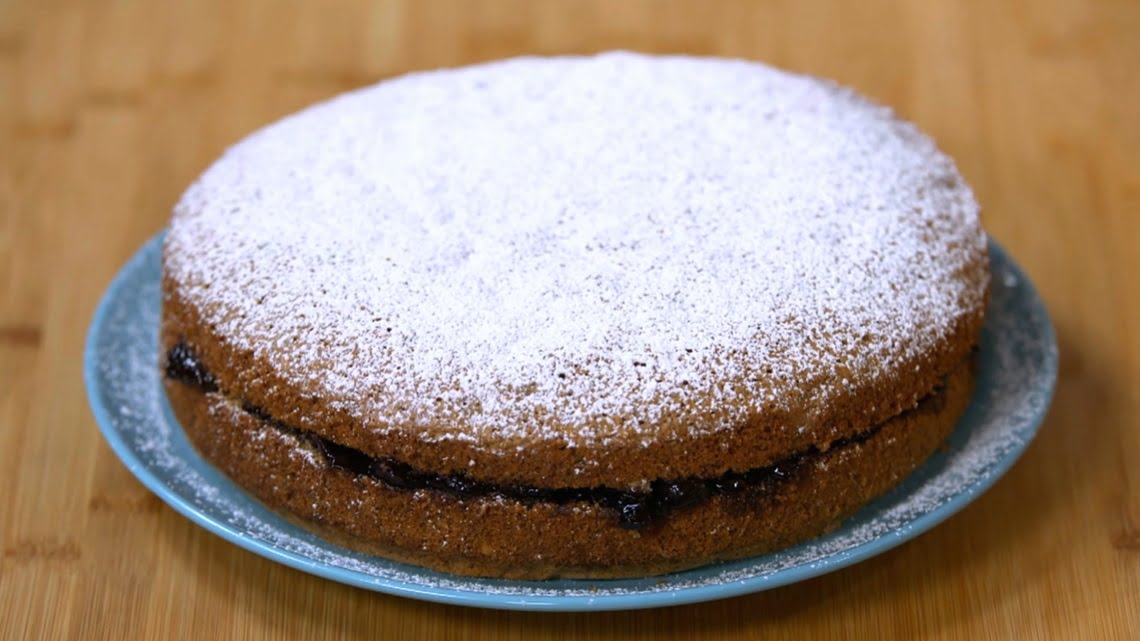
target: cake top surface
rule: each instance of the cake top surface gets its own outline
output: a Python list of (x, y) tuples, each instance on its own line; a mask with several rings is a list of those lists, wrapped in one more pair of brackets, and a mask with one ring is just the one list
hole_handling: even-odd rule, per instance
[(791, 408), (804, 424), (849, 388), (874, 384), (937, 343), (985, 303), (985, 239), (974, 198), (952, 163), (929, 139), (885, 109), (831, 83), (743, 61), (614, 53), (585, 58), (525, 58), (401, 77), (334, 98), (270, 125), (229, 149), (180, 199), (166, 237), (165, 270), (232, 346), (273, 361), (284, 375), (375, 431), (418, 430), (424, 438), (521, 443), (537, 438), (582, 445), (729, 429), (767, 408)]

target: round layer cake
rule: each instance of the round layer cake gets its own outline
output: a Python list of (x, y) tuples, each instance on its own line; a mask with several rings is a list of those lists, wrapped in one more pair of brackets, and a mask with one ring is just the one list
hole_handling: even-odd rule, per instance
[(632, 576), (663, 572), (771, 550), (820, 533), (903, 479), (939, 446), (967, 405), (989, 281), (986, 241), (973, 196), (952, 162), (913, 126), (851, 91), (828, 82), (742, 61), (618, 53), (584, 58), (525, 58), (396, 78), (319, 104), (261, 130), (233, 147), (192, 185), (175, 208), (164, 250), (163, 364), (171, 406), (201, 453), (262, 501), (346, 545), (450, 572), (519, 578)]

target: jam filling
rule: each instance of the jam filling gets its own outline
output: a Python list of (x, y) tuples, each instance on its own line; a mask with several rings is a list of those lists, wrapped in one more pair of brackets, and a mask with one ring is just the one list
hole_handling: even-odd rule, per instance
[(207, 393), (211, 393), (219, 391), (216, 380), (213, 376), (205, 367), (195, 353), (185, 342), (180, 340), (167, 352), (164, 369), (167, 377), (183, 383)]
[[(459, 474), (438, 474), (417, 470), (406, 464), (387, 457), (374, 457), (363, 452), (331, 441), (309, 431), (285, 424), (251, 403), (243, 402), (241, 409), (267, 425), (312, 445), (330, 465), (358, 476), (370, 477), (391, 487), (404, 490), (435, 490), (461, 499), (496, 495), (522, 501), (544, 502), (561, 505), (578, 502), (590, 502), (608, 509), (615, 515), (620, 527), (639, 531), (661, 521), (672, 512), (701, 503), (715, 495), (771, 492), (777, 484), (793, 477), (807, 458), (816, 452), (815, 448), (794, 455), (773, 465), (741, 472), (731, 471), (715, 478), (689, 478), (652, 481), (648, 490), (640, 491), (623, 490), (601, 486), (585, 488), (546, 488), (524, 485), (493, 484), (475, 480)], [(167, 377), (206, 393), (219, 392), (216, 380), (185, 342), (179, 341), (167, 353), (164, 369)], [(831, 444), (831, 449), (868, 440), (880, 428), (876, 427), (855, 437), (840, 439)]]

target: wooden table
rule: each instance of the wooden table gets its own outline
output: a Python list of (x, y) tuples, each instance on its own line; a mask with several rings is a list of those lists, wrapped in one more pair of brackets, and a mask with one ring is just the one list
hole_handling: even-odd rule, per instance
[[(1140, 288), (1140, 4), (1133, 1), (960, 2), (556, 2), (284, 1), (0, 0), (0, 587), (0, 628), (6, 638), (156, 639), (371, 638), (493, 639), (658, 637), (720, 639), (878, 638), (882, 639), (1087, 638), (1140, 639)], [(934, 531), (875, 559), (802, 584), (721, 602), (644, 612), (562, 615), (496, 612), (430, 604), (353, 589), (288, 569), (224, 542), (176, 514), (136, 482), (103, 441), (88, 409), (81, 378), (83, 335), (100, 294), (126, 258), (163, 225), (179, 192), (225, 147), (256, 127), (321, 98), (401, 72), (523, 53), (584, 52), (618, 48), (741, 56), (834, 78), (893, 106), (933, 135), (975, 186), (989, 228), (1036, 280), (1053, 314), (1061, 342), (1061, 378), (1052, 412), (1022, 461), (984, 497)]]

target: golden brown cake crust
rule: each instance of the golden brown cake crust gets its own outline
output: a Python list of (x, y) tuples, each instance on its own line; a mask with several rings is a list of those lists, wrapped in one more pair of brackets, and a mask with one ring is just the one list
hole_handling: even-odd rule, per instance
[(180, 299), (177, 283), (164, 277), (162, 345), (166, 351), (181, 339), (190, 345), (226, 394), (255, 405), (279, 420), (311, 430), (328, 439), (378, 457), (390, 457), (416, 467), (444, 474), (460, 472), (479, 480), (494, 483), (519, 483), (543, 487), (638, 487), (656, 478), (713, 477), (730, 470), (747, 470), (762, 467), (810, 447), (824, 447), (835, 440), (855, 436), (914, 406), (970, 355), (983, 322), (982, 310), (962, 318), (954, 333), (931, 352), (901, 364), (896, 375), (871, 388), (854, 387), (818, 419), (820, 429), (797, 431), (787, 426), (803, 424), (804, 417), (792, 415), (776, 407), (729, 432), (697, 433), (693, 438), (589, 445), (569, 448), (559, 441), (535, 441), (488, 449), (484, 443), (448, 439), (426, 443), (418, 436), (395, 428), (382, 437), (361, 429), (349, 413), (296, 389), (269, 363), (244, 350), (236, 349), (202, 320), (197, 309)]
[(670, 514), (664, 521), (640, 532), (620, 528), (612, 512), (591, 503), (554, 504), (488, 497), (462, 499), (434, 490), (401, 490), (329, 465), (317, 450), (246, 412), (230, 399), (170, 380), (166, 384), (171, 404), (192, 442), (206, 458), (272, 508), (294, 516), (336, 542), (394, 559), (459, 574), (534, 579), (559, 576), (605, 578), (652, 575), (773, 550), (828, 530), (865, 503), (891, 488), (932, 454), (950, 432), (969, 401), (974, 379), (972, 363), (966, 362), (951, 373), (940, 390), (913, 409), (886, 422), (866, 439), (806, 455), (792, 477), (764, 490), (720, 495)]

